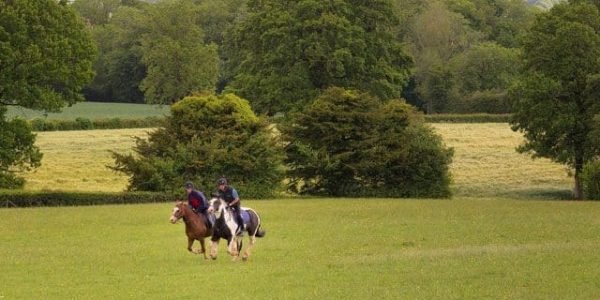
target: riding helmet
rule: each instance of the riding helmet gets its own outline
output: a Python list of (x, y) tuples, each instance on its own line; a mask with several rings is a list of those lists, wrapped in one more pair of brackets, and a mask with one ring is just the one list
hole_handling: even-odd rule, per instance
[(221, 184), (227, 185), (227, 181), (225, 177), (222, 177), (218, 179), (217, 184), (219, 185), (223, 185)]
[(184, 186), (186, 189), (191, 188), (193, 189), (194, 187), (193, 183), (189, 181), (187, 182), (186, 182)]

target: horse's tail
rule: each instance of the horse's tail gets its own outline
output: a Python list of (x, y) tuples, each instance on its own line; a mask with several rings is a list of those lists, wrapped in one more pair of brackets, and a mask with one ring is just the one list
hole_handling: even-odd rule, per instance
[(261, 229), (261, 220), (259, 215), (254, 209), (248, 208), (246, 210), (253, 213), (255, 215), (257, 222), (257, 227), (255, 231), (254, 236), (260, 238), (264, 237), (266, 235), (266, 231)]

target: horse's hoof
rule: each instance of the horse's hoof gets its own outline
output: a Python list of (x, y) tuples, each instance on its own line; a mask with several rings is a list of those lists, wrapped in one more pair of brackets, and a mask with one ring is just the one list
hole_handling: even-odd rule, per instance
[(212, 260), (216, 260), (218, 258), (216, 256), (212, 256), (211, 258)]
[(248, 259), (248, 257), (242, 257), (242, 258), (243, 261), (247, 261)]

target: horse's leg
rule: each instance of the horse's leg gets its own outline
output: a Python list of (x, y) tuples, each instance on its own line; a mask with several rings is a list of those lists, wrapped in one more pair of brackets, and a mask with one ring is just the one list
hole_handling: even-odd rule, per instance
[(236, 261), (239, 256), (239, 252), (240, 242), (238, 237), (236, 236), (234, 236), (229, 244), (229, 252), (232, 257), (233, 257), (232, 260), (235, 261)]
[(217, 258), (217, 253), (219, 240), (214, 241), (214, 239), (211, 244), (211, 251), (210, 255), (213, 260), (216, 260)]
[(192, 250), (192, 245), (194, 241), (194, 238), (190, 237), (188, 237), (188, 245), (187, 247), (188, 251), (194, 253), (193, 248)]
[(208, 259), (206, 252), (205, 246), (205, 242), (204, 238), (202, 238), (198, 241), (200, 241), (201, 248), (201, 252), (204, 256), (205, 261), (207, 259)]
[(249, 235), (249, 244), (246, 250), (245, 250), (243, 255), (242, 258), (244, 261), (247, 260), (250, 255), (255, 243), (256, 239), (257, 238), (253, 235)]

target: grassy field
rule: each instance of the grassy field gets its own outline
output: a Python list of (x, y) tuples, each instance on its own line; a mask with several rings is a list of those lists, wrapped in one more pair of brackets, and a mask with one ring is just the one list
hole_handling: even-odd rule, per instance
[(27, 119), (40, 118), (73, 120), (79, 117), (91, 119), (118, 118), (139, 118), (155, 116), (159, 116), (169, 115), (169, 107), (165, 106), (138, 104), (116, 103), (81, 102), (69, 107), (64, 108), (62, 112), (58, 113), (47, 113), (16, 107), (8, 107), (8, 111), (7, 115), (9, 118), (16, 117)]
[[(261, 201), (244, 200), (245, 205), (255, 207), (261, 214), (268, 235), (259, 241), (249, 262), (231, 262), (221, 244), (219, 260), (207, 261), (185, 251), (184, 224), (171, 225), (168, 221), (172, 204), (10, 209), (0, 209), (0, 299), (108, 299), (222, 298), (231, 299), (595, 299), (600, 298), (600, 202), (553, 201), (568, 196), (572, 182), (563, 167), (546, 160), (534, 160), (513, 151), (523, 139), (504, 124), (434, 124), (435, 128), (456, 152), (452, 166), (454, 198), (450, 200), (380, 199), (285, 199)], [(45, 155), (43, 168), (27, 175), (27, 190), (119, 191), (126, 187), (126, 178), (117, 176), (104, 166), (113, 162), (107, 150), (128, 151), (133, 144), (132, 136), (144, 136), (147, 130), (125, 130), (54, 132), (38, 133), (38, 143)]]
[(134, 144), (134, 136), (145, 136), (150, 129), (124, 129), (122, 130), (100, 130), (53, 132), (42, 132), (38, 134), (36, 143), (44, 154), (42, 166), (34, 171), (26, 174), (26, 190), (33, 190), (87, 191), (107, 191), (114, 192), (123, 191), (127, 184), (127, 177), (116, 173), (105, 166), (114, 164), (110, 151), (129, 152)]
[(207, 261), (186, 251), (183, 224), (171, 225), (168, 221), (171, 204), (21, 209), (0, 209), (0, 275), (0, 299), (171, 299), (180, 298), (267, 299), (596, 299), (600, 296), (600, 206), (592, 202), (481, 200), (456, 198), (451, 200), (295, 199), (272, 201), (244, 201), (261, 212), (267, 236), (259, 241), (249, 262), (231, 262), (221, 244), (219, 260)]

